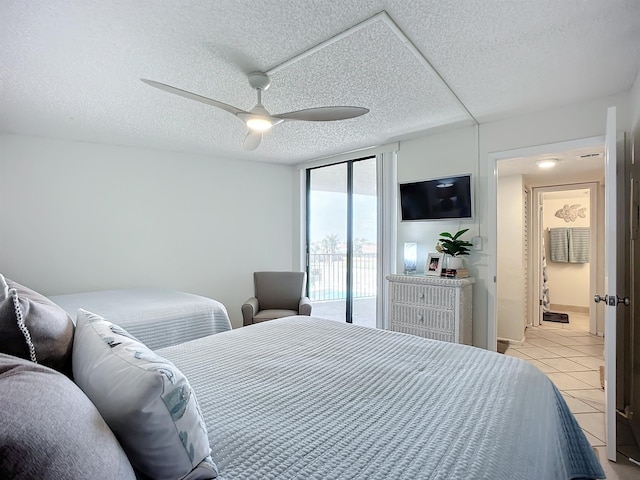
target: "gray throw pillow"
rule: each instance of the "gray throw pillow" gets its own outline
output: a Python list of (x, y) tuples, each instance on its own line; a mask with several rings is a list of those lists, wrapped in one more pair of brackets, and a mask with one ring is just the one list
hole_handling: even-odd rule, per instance
[(0, 352), (30, 360), (62, 372), (71, 376), (71, 355), (74, 332), (74, 326), (72, 320), (64, 310), (50, 300), (38, 293), (6, 278), (0, 273)]
[(80, 309), (77, 318), (73, 351), (73, 372), (75, 381), (93, 402), (124, 448), (134, 468), (141, 476), (159, 480), (172, 480), (181, 479), (198, 480), (211, 479), (217, 477), (217, 468), (211, 459), (206, 427), (194, 393), (186, 378), (174, 364), (156, 354), (122, 328), (95, 314)]
[(67, 377), (49, 368), (12, 356), (0, 353), (0, 446), (0, 478), (20, 480), (73, 480), (85, 478), (95, 480), (135, 480), (135, 474), (123, 450), (93, 404), (79, 388)]

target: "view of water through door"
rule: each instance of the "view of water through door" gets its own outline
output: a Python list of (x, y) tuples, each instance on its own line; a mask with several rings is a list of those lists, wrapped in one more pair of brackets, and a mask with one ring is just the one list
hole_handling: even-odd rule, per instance
[(372, 327), (376, 326), (377, 266), (377, 203), (376, 158), (372, 157), (307, 170), (307, 239), (309, 296), (313, 304), (313, 315), (334, 320)]

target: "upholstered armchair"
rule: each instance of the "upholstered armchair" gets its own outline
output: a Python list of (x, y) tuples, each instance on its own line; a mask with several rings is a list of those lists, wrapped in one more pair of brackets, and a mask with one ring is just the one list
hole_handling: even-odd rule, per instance
[(311, 315), (312, 306), (308, 297), (304, 296), (304, 291), (306, 283), (306, 272), (254, 272), (254, 297), (249, 298), (242, 306), (243, 322), (244, 326), (278, 318), (294, 315)]

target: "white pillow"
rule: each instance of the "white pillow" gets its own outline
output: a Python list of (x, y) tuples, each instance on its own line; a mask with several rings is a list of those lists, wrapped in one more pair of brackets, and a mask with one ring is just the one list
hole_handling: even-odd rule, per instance
[(155, 480), (196, 479), (209, 479), (217, 477), (217, 468), (211, 459), (207, 431), (194, 393), (185, 376), (169, 361), (157, 355), (125, 330), (97, 315), (80, 309), (78, 315), (73, 345), (73, 372), (75, 381), (96, 406), (101, 415), (119, 440), (134, 468), (146, 476)]

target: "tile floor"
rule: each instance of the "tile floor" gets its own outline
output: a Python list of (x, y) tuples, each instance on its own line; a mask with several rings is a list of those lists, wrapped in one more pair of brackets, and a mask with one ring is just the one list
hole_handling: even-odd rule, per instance
[(625, 461), (609, 462), (606, 458), (604, 416), (604, 391), (601, 387), (599, 369), (604, 363), (603, 351), (604, 345), (603, 338), (588, 334), (588, 315), (568, 312), (570, 317), (570, 323), (543, 322), (541, 326), (527, 329), (524, 345), (510, 345), (505, 354), (524, 359), (537, 367), (550, 378), (561, 392), (589, 441), (595, 449), (602, 464), (608, 479), (617, 480), (640, 479), (640, 467), (632, 465)]

